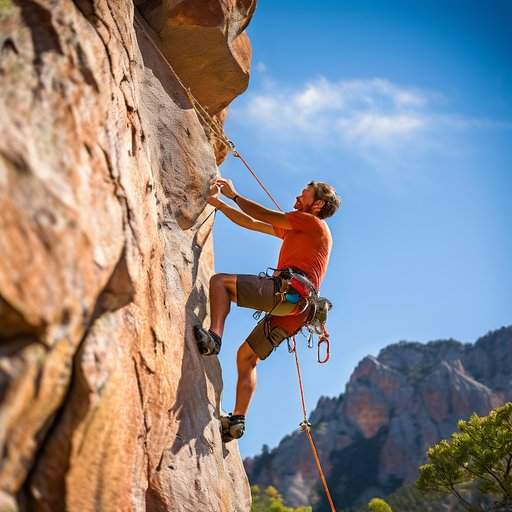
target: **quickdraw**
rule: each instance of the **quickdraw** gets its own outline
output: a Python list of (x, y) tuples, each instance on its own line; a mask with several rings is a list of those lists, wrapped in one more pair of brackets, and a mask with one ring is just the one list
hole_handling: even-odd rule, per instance
[[(330, 337), (326, 327), (328, 312), (332, 307), (332, 303), (324, 297), (320, 297), (317, 291), (308, 278), (294, 269), (274, 269), (269, 267), (266, 272), (260, 274), (270, 277), (268, 273), (269, 270), (278, 271), (281, 282), (280, 288), (276, 293), (278, 299), (276, 306), (285, 302), (291, 302), (297, 304), (296, 308), (289, 314), (294, 315), (303, 314), (309, 307), (311, 311), (305, 324), (305, 326), (309, 333), (307, 344), (309, 348), (313, 348), (313, 336), (318, 335), (317, 348), (317, 361), (321, 364), (328, 362), (330, 358)], [(288, 346), (289, 352), (293, 352), (295, 348), (295, 338), (293, 338), (293, 345), (288, 341)], [(322, 345), (326, 345), (323, 357), (321, 356), (322, 349)], [(290, 300), (290, 296), (298, 296), (298, 299)]]

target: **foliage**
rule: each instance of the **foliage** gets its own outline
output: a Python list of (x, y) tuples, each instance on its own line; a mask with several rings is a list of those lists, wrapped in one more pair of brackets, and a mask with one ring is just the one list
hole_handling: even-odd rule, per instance
[(263, 491), (256, 485), (251, 486), (252, 502), (251, 512), (311, 512), (311, 507), (306, 507), (292, 508), (288, 507), (283, 503), (281, 495), (275, 487), (269, 486)]
[(12, 7), (12, 3), (11, 0), (0, 0), (0, 19), (10, 11)]
[(466, 510), (473, 511), (489, 510), (473, 499), (464, 497), (464, 489), (474, 482), (482, 495), (492, 497), (494, 503), (491, 510), (512, 510), (512, 402), (492, 411), (488, 416), (481, 417), (475, 414), (467, 421), (458, 421), (459, 432), (455, 432), (449, 440), (444, 440), (428, 450), (429, 463), (420, 467), (420, 477), (417, 484), (419, 489), (425, 492), (434, 492), (442, 494), (452, 493), (456, 496)]
[[(449, 510), (453, 512), (459, 512), (462, 510), (457, 505), (457, 501), (455, 497), (450, 495), (445, 497), (434, 497), (423, 493), (418, 490), (415, 483), (408, 483), (401, 486), (396, 490), (390, 494), (385, 496), (387, 503), (394, 512), (438, 512), (442, 510)], [(337, 512), (368, 512), (368, 504), (359, 505), (359, 506), (341, 509)]]
[(379, 498), (372, 498), (368, 504), (368, 509), (372, 512), (392, 512), (391, 508), (383, 499)]

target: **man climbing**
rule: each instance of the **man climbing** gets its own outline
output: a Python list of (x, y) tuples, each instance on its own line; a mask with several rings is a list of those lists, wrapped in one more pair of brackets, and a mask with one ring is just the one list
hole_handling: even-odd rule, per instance
[[(208, 202), (222, 212), (233, 222), (245, 228), (275, 236), (283, 239), (277, 268), (272, 275), (214, 274), (210, 281), (210, 326), (208, 330), (196, 324), (194, 331), (200, 353), (207, 355), (219, 354), (225, 321), (233, 301), (239, 306), (267, 312), (265, 318), (259, 322), (239, 348), (237, 354), (238, 380), (236, 390), (236, 403), (233, 412), (221, 418), (223, 440), (226, 442), (243, 435), (245, 428), (245, 418), (256, 384), (256, 364), (264, 359), (285, 339), (295, 334), (310, 319), (310, 307), (298, 308), (302, 301), (300, 286), (311, 287), (317, 292), (325, 274), (332, 246), (331, 233), (324, 219), (333, 215), (340, 206), (340, 200), (333, 187), (325, 183), (313, 181), (308, 184), (296, 198), (293, 211), (284, 213), (266, 208), (255, 202), (238, 194), (231, 180), (218, 178), (212, 188)], [(234, 201), (240, 209), (233, 208), (218, 198), (219, 191), (226, 197)], [(289, 276), (295, 276), (295, 289), (289, 286)]]

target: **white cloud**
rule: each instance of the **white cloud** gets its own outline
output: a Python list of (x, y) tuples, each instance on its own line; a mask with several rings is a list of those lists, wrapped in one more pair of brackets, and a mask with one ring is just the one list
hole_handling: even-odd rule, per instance
[(265, 89), (261, 92), (249, 94), (245, 106), (236, 108), (233, 114), (257, 126), (265, 133), (271, 132), (275, 136), (284, 138), (300, 136), (310, 138), (312, 142), (318, 142), (319, 137), (335, 137), (338, 142), (347, 142), (364, 146), (375, 145), (379, 146), (390, 143), (395, 136), (405, 137), (415, 134), (428, 125), (429, 121), (424, 109), (429, 100), (425, 93), (415, 89), (402, 87), (383, 79), (356, 80), (333, 82), (322, 77), (295, 88), (284, 88), (272, 81), (266, 83)]
[(251, 67), (251, 68), (259, 73), (265, 73), (267, 70), (266, 65), (261, 61), (259, 61)]
[(331, 81), (324, 77), (292, 86), (285, 86), (275, 81), (267, 71), (259, 81), (259, 88), (243, 95), (238, 103), (232, 107), (232, 120), (250, 130), (253, 142), (259, 141), (265, 153), (279, 159), (281, 164), (292, 171), (296, 168), (298, 159), (303, 159), (306, 167), (315, 164), (327, 154), (331, 163), (337, 152), (344, 161), (353, 157), (360, 159), (387, 178), (414, 174), (416, 169), (426, 168), (425, 162), (440, 157), (444, 160), (462, 154), (470, 148), (467, 130), (512, 128), (512, 123), (473, 118), (449, 111), (449, 98), (438, 92), (400, 85), (382, 78), (336, 81)]
[(416, 114), (399, 114), (385, 115), (377, 113), (367, 112), (356, 115), (350, 119), (339, 119), (337, 125), (340, 129), (343, 136), (350, 142), (359, 142), (365, 145), (384, 145), (390, 143), (391, 138), (410, 135), (420, 130), (428, 125), (428, 120), (420, 115)]

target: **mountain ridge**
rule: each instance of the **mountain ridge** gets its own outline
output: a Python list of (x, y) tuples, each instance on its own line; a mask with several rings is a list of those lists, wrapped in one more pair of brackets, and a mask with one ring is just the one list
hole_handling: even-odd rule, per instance
[[(385, 495), (416, 479), (418, 466), (425, 461), (426, 450), (434, 443), (448, 436), (455, 430), (457, 420), (473, 413), (484, 414), (512, 398), (512, 325), (486, 333), (471, 344), (449, 338), (422, 343), (402, 340), (382, 348), (376, 356), (366, 356), (357, 364), (348, 381), (344, 392), (335, 397), (320, 397), (310, 416), (312, 431), (337, 507), (349, 507), (362, 503), (375, 495)], [(323, 510), (326, 506), (311, 455), (303, 434), (296, 432), (284, 437), (276, 448), (269, 450), (267, 446), (261, 455), (245, 458), (244, 464), (252, 485), (273, 485), (281, 491), (287, 503), (293, 506), (313, 504), (314, 510)]]

